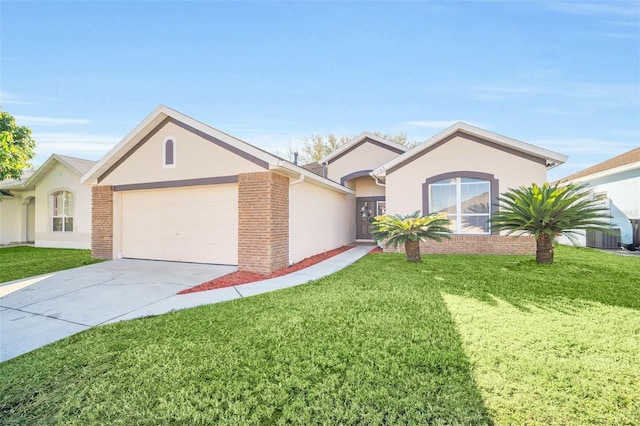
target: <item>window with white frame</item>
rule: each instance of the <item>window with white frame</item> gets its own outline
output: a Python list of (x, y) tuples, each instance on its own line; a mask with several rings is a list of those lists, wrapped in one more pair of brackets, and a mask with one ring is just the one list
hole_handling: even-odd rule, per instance
[(52, 194), (52, 230), (55, 232), (73, 232), (73, 194), (68, 191), (59, 191)]
[(467, 177), (452, 177), (429, 183), (429, 200), (430, 212), (446, 212), (451, 222), (451, 229), (454, 233), (469, 234), (490, 234), (489, 222), (492, 196), (491, 191), (491, 181)]
[(163, 167), (166, 168), (175, 167), (176, 163), (176, 139), (172, 136), (168, 136), (164, 139), (163, 150)]

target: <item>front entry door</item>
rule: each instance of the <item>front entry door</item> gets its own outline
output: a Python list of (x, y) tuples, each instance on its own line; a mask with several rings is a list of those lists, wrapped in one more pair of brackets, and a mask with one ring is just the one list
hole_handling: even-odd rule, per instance
[(371, 231), (371, 223), (375, 216), (384, 214), (386, 213), (385, 204), (385, 197), (364, 197), (360, 198), (356, 198), (356, 239), (369, 240), (373, 238)]

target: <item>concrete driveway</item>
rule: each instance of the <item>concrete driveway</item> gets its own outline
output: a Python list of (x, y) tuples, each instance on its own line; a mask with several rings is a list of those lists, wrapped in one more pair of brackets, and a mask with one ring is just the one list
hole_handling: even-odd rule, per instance
[[(0, 362), (14, 357), (96, 325), (149, 315), (150, 307), (163, 305), (181, 290), (235, 271), (236, 267), (232, 266), (123, 259), (100, 263), (23, 280), (0, 284)], [(228, 299), (239, 296), (230, 294)], [(217, 296), (225, 298), (222, 293)]]

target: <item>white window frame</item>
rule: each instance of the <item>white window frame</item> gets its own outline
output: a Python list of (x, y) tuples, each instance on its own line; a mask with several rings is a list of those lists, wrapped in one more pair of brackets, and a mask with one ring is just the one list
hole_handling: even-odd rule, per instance
[[(488, 221), (491, 217), (491, 210), (492, 212), (491, 201), (493, 195), (491, 191), (491, 181), (485, 179), (473, 178), (488, 185), (489, 199), (489, 213), (462, 213), (462, 180), (465, 176), (458, 176), (446, 179), (455, 179), (456, 199), (456, 206), (455, 221), (452, 221), (454, 226), (453, 233), (464, 235), (488, 235), (492, 233), (490, 228), (485, 232), (462, 232), (462, 217), (486, 217)], [(434, 185), (438, 185), (436, 181), (429, 184), (429, 205), (434, 207), (432, 189)], [(453, 183), (448, 184), (453, 186)]]
[[(163, 140), (162, 147), (162, 160), (163, 168), (175, 168), (177, 163), (177, 157), (176, 159), (177, 149), (177, 141), (175, 137), (171, 135), (167, 135)], [(167, 164), (167, 160), (166, 155), (167, 150), (166, 146), (168, 141), (172, 141), (173, 145), (172, 149), (173, 153), (173, 160), (172, 164)]]
[[(50, 226), (51, 232), (75, 232), (75, 221), (74, 217), (75, 201), (75, 194), (71, 191), (62, 189), (53, 192), (50, 196), (51, 202)], [(55, 199), (57, 194), (62, 194), (62, 206), (59, 208), (63, 211), (60, 215), (60, 211), (56, 211)], [(71, 207), (69, 210), (64, 201), (66, 193), (70, 195), (71, 203)], [(54, 221), (58, 217), (61, 221), (61, 230), (55, 230)], [(66, 227), (66, 219), (72, 219), (72, 229), (67, 231)]]

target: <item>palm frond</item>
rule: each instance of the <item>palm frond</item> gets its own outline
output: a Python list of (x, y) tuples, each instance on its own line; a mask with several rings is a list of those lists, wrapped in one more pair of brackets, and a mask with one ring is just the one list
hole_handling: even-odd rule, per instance
[(380, 216), (376, 216), (372, 225), (372, 231), (374, 240), (378, 242), (384, 242), (386, 247), (391, 246), (395, 247), (409, 240), (414, 241), (418, 240), (423, 241), (430, 239), (440, 241), (444, 238), (450, 238), (450, 230), (448, 226), (450, 222), (445, 213), (435, 213), (423, 216), (419, 216), (421, 212), (417, 211), (408, 215), (391, 214)]
[(557, 183), (553, 185), (546, 183), (541, 186), (534, 184), (528, 187), (523, 186), (509, 190), (498, 197), (498, 209), (490, 220), (492, 230), (505, 231), (509, 234), (522, 232), (531, 234), (537, 237), (542, 234), (546, 234), (552, 238), (561, 235), (567, 235), (571, 241), (575, 242), (575, 231), (590, 228), (610, 233), (609, 214), (605, 206), (598, 200), (593, 197), (591, 191), (581, 184), (571, 184), (561, 186)]

